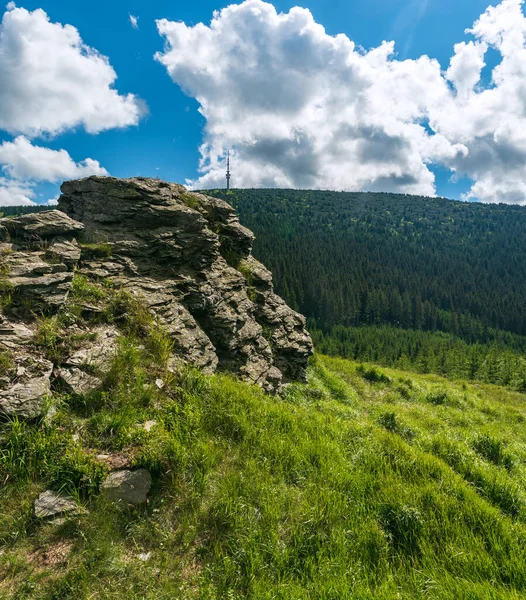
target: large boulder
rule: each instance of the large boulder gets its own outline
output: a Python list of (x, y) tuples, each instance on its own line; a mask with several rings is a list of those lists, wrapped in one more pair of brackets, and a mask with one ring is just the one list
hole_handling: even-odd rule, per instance
[(32, 240), (45, 239), (56, 236), (76, 234), (84, 229), (83, 225), (62, 212), (57, 210), (52, 210), (35, 213), (32, 213), (13, 218), (4, 218), (0, 219), (0, 227), (9, 234), (10, 239)]
[(78, 243), (75, 239), (69, 240), (66, 238), (58, 237), (49, 245), (46, 251), (46, 258), (65, 264), (69, 270), (73, 270), (80, 258), (81, 254), (81, 250)]
[[(0, 245), (1, 289), (11, 317), (0, 324), (0, 343), (13, 352), (20, 371), (0, 379), (0, 412), (27, 417), (39, 416), (50, 391), (50, 375), (54, 371), (57, 385), (79, 395), (85, 395), (100, 388), (115, 356), (118, 335), (116, 327), (90, 327), (85, 337), (74, 331), (75, 348), (55, 366), (40, 357), (28, 341), (32, 335), (30, 321), (37, 313), (48, 315), (63, 309), (67, 303), (75, 272), (124, 291), (136, 298), (149, 310), (155, 321), (171, 338), (174, 353), (166, 366), (173, 367), (184, 361), (210, 374), (218, 369), (232, 372), (270, 392), (279, 391), (284, 382), (304, 379), (312, 345), (303, 317), (291, 310), (273, 290), (271, 274), (251, 256), (254, 235), (240, 224), (234, 209), (222, 200), (187, 191), (183, 186), (146, 178), (118, 179), (107, 177), (92, 177), (63, 183), (59, 209), (10, 219), (0, 219)], [(102, 317), (101, 307), (77, 300), (76, 310), (83, 316)], [(83, 236), (80, 245), (75, 238), (79, 233)], [(67, 339), (68, 331), (60, 333)]]

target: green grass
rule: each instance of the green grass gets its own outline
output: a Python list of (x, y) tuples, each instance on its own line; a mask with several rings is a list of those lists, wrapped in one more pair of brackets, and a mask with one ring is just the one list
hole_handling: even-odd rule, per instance
[[(83, 400), (60, 396), (55, 417), (27, 423), (11, 420), (0, 425), (0, 546), (0, 597), (8, 599), (167, 599), (339, 600), (344, 599), (516, 599), (526, 597), (526, 396), (495, 386), (450, 382), (437, 376), (411, 374), (319, 356), (311, 362), (308, 385), (291, 384), (282, 397), (271, 397), (226, 375), (206, 377), (190, 369), (172, 373), (166, 367), (167, 341), (158, 329), (127, 326), (115, 363), (102, 391)], [(133, 465), (149, 468), (155, 482), (147, 505), (127, 510), (107, 503), (97, 490), (107, 470), (95, 457), (101, 453), (126, 455)], [(75, 495), (87, 511), (58, 525), (36, 522), (30, 505), (39, 492), (49, 487)], [(62, 547), (68, 548), (67, 560), (49, 563)], [(148, 432), (141, 426), (147, 421), (157, 422)], [(162, 390), (154, 383), (159, 378), (165, 383)]]
[(112, 243), (102, 242), (96, 243), (80, 243), (82, 254), (85, 259), (108, 258), (112, 256), (113, 248)]

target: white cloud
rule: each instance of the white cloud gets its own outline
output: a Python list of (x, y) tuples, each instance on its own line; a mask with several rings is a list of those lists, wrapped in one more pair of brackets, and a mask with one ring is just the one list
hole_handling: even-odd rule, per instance
[[(526, 133), (526, 84), (526, 20), (522, 13), (522, 0), (506, 0), (486, 11), (467, 33), (475, 39), (457, 44), (448, 69), (444, 73), (437, 61), (423, 55), (416, 60), (397, 61), (392, 41), (364, 53), (345, 35), (329, 36), (306, 9), (295, 7), (287, 13), (277, 13), (273, 6), (260, 0), (248, 0), (215, 13), (210, 26), (157, 21), (158, 32), (165, 38), (165, 50), (155, 56), (187, 94), (197, 99), (206, 122), (200, 168), (203, 176), (189, 183), (195, 187), (224, 186), (224, 152), (233, 147), (233, 178), (236, 186), (268, 186), (384, 190), (433, 195), (436, 190), (430, 164), (447, 166), (457, 175), (474, 179), (473, 189), (466, 195), (486, 201), (526, 202)], [(481, 76), (489, 46), (500, 52), (502, 59), (492, 74), (492, 84), (483, 88)]]
[(31, 205), (36, 204), (32, 199), (36, 196), (30, 184), (25, 183), (15, 182), (0, 177), (0, 206), (8, 206)]
[(19, 136), (14, 141), (0, 143), (0, 165), (5, 174), (12, 179), (38, 181), (49, 181), (53, 182), (61, 180), (85, 177), (91, 175), (107, 175), (108, 173), (98, 162), (90, 158), (76, 164), (65, 150), (52, 150), (48, 148), (33, 145), (25, 136)]
[(50, 199), (47, 202), (47, 204), (51, 206), (55, 206), (58, 205), (58, 197)]
[(45, 12), (40, 9), (30, 12), (10, 4), (0, 24), (0, 128), (12, 134), (22, 133), (31, 136), (46, 134), (55, 135), (68, 129), (82, 126), (90, 133), (137, 124), (141, 115), (141, 102), (133, 94), (121, 95), (113, 88), (117, 75), (106, 57), (84, 44), (76, 28), (51, 22)]
[(138, 17), (131, 14), (129, 14), (129, 20), (132, 27), (132, 28), (137, 29), (139, 28), (138, 22), (139, 18)]

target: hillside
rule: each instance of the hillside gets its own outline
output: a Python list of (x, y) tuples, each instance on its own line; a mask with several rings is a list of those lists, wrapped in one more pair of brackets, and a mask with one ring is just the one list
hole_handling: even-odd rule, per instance
[[(2, 479), (0, 527), (0, 597), (39, 600), (77, 599), (167, 600), (180, 599), (386, 599), (483, 600), (523, 598), (526, 593), (526, 506), (524, 426), (526, 415), (524, 396), (493, 387), (453, 384), (437, 377), (366, 368), (344, 360), (318, 357), (309, 370), (309, 384), (293, 384), (280, 399), (223, 375), (205, 376), (193, 371), (169, 372), (153, 346), (130, 336), (123, 338), (105, 392), (84, 400), (64, 393), (56, 413), (30, 423), (14, 420), (2, 424), (0, 475)], [(146, 503), (133, 508), (113, 504), (96, 492), (111, 463), (149, 469), (154, 481)], [(52, 522), (34, 518), (33, 501), (48, 487), (73, 496), (83, 511)]]
[(518, 206), (465, 203), (443, 199), (380, 193), (347, 193), (288, 190), (259, 190), (208, 191), (216, 197), (226, 198), (238, 211), (241, 221), (256, 233), (255, 254), (267, 262), (274, 274), (276, 285), (303, 314), (314, 319), (323, 328), (335, 325), (391, 324), (399, 327), (448, 332), (480, 340), (488, 326), (526, 336), (526, 308), (523, 301), (526, 293), (526, 209)]
[(254, 254), (272, 269), (277, 290), (296, 309), (309, 318), (309, 325), (321, 350), (363, 360), (383, 361), (387, 364), (433, 371), (459, 377), (470, 377), (507, 384), (513, 379), (526, 380), (526, 366), (520, 360), (526, 348), (526, 309), (523, 300), (526, 293), (526, 209), (522, 207), (458, 202), (444, 199), (380, 193), (348, 193), (290, 190), (215, 190), (208, 193), (227, 200), (238, 209), (241, 222), (255, 232)]
[(23, 215), (28, 214), (37, 213), (50, 210), (52, 209), (52, 206), (46, 205), (38, 205), (34, 205), (24, 206), (0, 206), (0, 217), (14, 217)]

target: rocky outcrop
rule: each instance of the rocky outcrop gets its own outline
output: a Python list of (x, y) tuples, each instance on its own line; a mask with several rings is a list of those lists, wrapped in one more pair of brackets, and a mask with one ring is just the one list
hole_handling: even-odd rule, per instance
[(144, 178), (122, 180), (105, 177), (92, 177), (82, 180), (63, 183), (59, 209), (85, 226), (84, 235), (90, 242), (105, 242), (112, 254), (104, 259), (80, 261), (80, 270), (90, 277), (107, 279), (141, 299), (159, 319), (174, 341), (176, 357), (211, 372), (218, 368), (236, 373), (270, 391), (277, 391), (284, 382), (304, 379), (307, 361), (312, 351), (310, 336), (305, 329), (305, 319), (291, 309), (273, 291), (271, 274), (251, 256), (254, 235), (240, 224), (233, 208), (222, 200), (187, 191), (183, 186)]
[[(278, 392), (285, 382), (304, 379), (312, 344), (303, 317), (292, 310), (273, 290), (271, 273), (251, 256), (254, 235), (240, 224), (233, 208), (222, 200), (187, 191), (183, 186), (145, 178), (124, 180), (106, 177), (94, 177), (63, 183), (59, 209), (0, 220), (0, 296), (5, 309), (0, 326), (0, 376), (0, 412), (29, 418), (39, 416), (53, 386), (82, 397), (100, 388), (115, 356), (119, 334), (117, 325), (74, 325), (69, 333), (77, 345), (52, 364), (35, 343), (35, 315), (68, 314), (68, 299), (75, 276), (102, 283), (140, 301), (171, 339), (173, 346), (170, 367), (187, 362), (210, 374), (218, 369), (232, 372), (270, 392)], [(75, 306), (92, 323), (97, 321), (102, 309), (88, 298)]]

